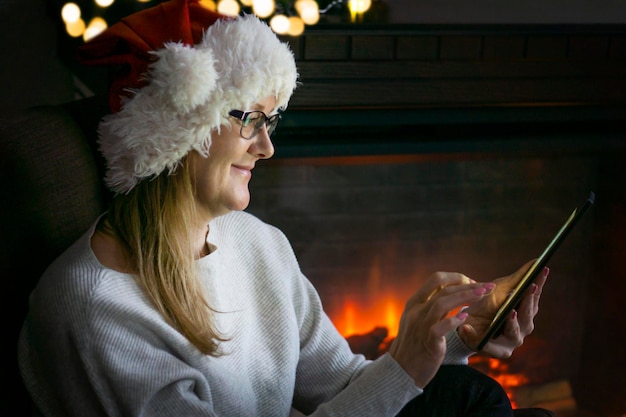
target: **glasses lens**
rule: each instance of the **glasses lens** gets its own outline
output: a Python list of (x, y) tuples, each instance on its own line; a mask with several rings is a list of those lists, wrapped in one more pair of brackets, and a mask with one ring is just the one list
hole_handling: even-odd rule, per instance
[(261, 112), (257, 111), (253, 111), (248, 113), (246, 118), (242, 120), (242, 124), (241, 133), (244, 138), (250, 139), (256, 135), (258, 131), (265, 121), (265, 115)]
[(269, 117), (266, 123), (268, 135), (271, 136), (274, 131), (275, 130), (280, 119), (280, 115), (279, 114), (275, 114), (275, 115)]
[[(261, 111), (252, 111), (241, 114), (246, 117), (241, 119), (241, 128), (240, 132), (243, 137), (247, 139), (251, 139), (256, 136), (265, 123), (268, 135), (272, 134), (276, 127), (280, 118), (279, 114), (268, 117)], [(231, 114), (231, 115), (239, 118), (238, 114)]]

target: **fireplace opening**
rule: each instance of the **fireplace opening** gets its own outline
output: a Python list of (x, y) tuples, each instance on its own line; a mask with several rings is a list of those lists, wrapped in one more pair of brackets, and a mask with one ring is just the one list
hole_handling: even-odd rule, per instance
[[(610, 329), (605, 337), (620, 337), (609, 344), (587, 339), (607, 326), (597, 306), (617, 306), (618, 296), (612, 290), (598, 291), (598, 274), (615, 273), (607, 251), (598, 250), (598, 239), (606, 241), (616, 220), (624, 217), (620, 187), (626, 175), (613, 172), (621, 163), (614, 152), (565, 152), (561, 153), (469, 152), (458, 154), (438, 152), (427, 154), (399, 154), (275, 159), (258, 165), (251, 183), (252, 200), (248, 211), (281, 228), (292, 242), (304, 274), (315, 284), (328, 315), (353, 348), (371, 358), (384, 352), (395, 335), (404, 303), (432, 272), (441, 270), (462, 272), (478, 281), (487, 281), (513, 272), (525, 262), (538, 256), (568, 215), (593, 190), (598, 195), (593, 214), (575, 228), (549, 263), (551, 273), (543, 292), (540, 311), (535, 322), (535, 331), (509, 360), (496, 361), (477, 355), (469, 363), (500, 381), (517, 407), (546, 406), (562, 417), (622, 417), (626, 411), (626, 387), (607, 362), (592, 366), (589, 361), (606, 354), (622, 365), (623, 324)], [(606, 280), (620, 281), (624, 274), (621, 270), (614, 276), (602, 276)], [(623, 255), (626, 246), (612, 248), (614, 258)], [(599, 387), (589, 388), (589, 383), (600, 381)], [(626, 231), (622, 220), (620, 230)]]

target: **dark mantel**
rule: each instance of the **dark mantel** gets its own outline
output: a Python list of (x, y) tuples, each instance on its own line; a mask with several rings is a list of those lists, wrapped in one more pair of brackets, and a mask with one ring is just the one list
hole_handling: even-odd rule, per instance
[(299, 38), (287, 38), (297, 59), (301, 82), (293, 97), (276, 134), (277, 156), (287, 157), (439, 152), (498, 151), (566, 151), (583, 152), (608, 147), (623, 147), (626, 122), (626, 25), (346, 25), (311, 27)]
[(365, 25), (310, 27), (301, 38), (287, 38), (296, 56), (302, 84), (289, 105), (293, 108), (434, 107), (450, 106), (455, 107), (521, 105), (625, 103), (626, 94), (626, 25), (395, 25), (387, 26)]

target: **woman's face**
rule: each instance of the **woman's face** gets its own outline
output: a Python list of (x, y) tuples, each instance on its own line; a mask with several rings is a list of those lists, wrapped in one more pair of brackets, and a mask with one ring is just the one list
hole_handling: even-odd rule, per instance
[[(200, 214), (211, 219), (233, 210), (243, 210), (249, 205), (250, 195), (248, 185), (252, 174), (252, 170), (259, 159), (269, 159), (274, 153), (274, 148), (265, 126), (260, 129), (257, 135), (247, 140), (240, 135), (240, 122), (231, 117), (232, 128), (222, 126), (219, 134), (213, 134), (208, 158), (203, 157), (193, 150), (190, 155), (192, 176), (195, 180), (196, 186), (196, 201)], [(274, 110), (276, 99), (272, 96), (268, 96), (247, 109), (232, 109), (246, 111), (259, 110), (270, 116)]]

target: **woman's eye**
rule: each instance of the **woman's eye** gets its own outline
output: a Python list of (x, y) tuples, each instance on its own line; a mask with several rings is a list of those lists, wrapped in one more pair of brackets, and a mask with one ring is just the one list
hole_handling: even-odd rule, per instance
[(245, 125), (251, 124), (255, 124), (259, 122), (260, 117), (256, 116), (251, 116), (247, 118), (245, 122)]

